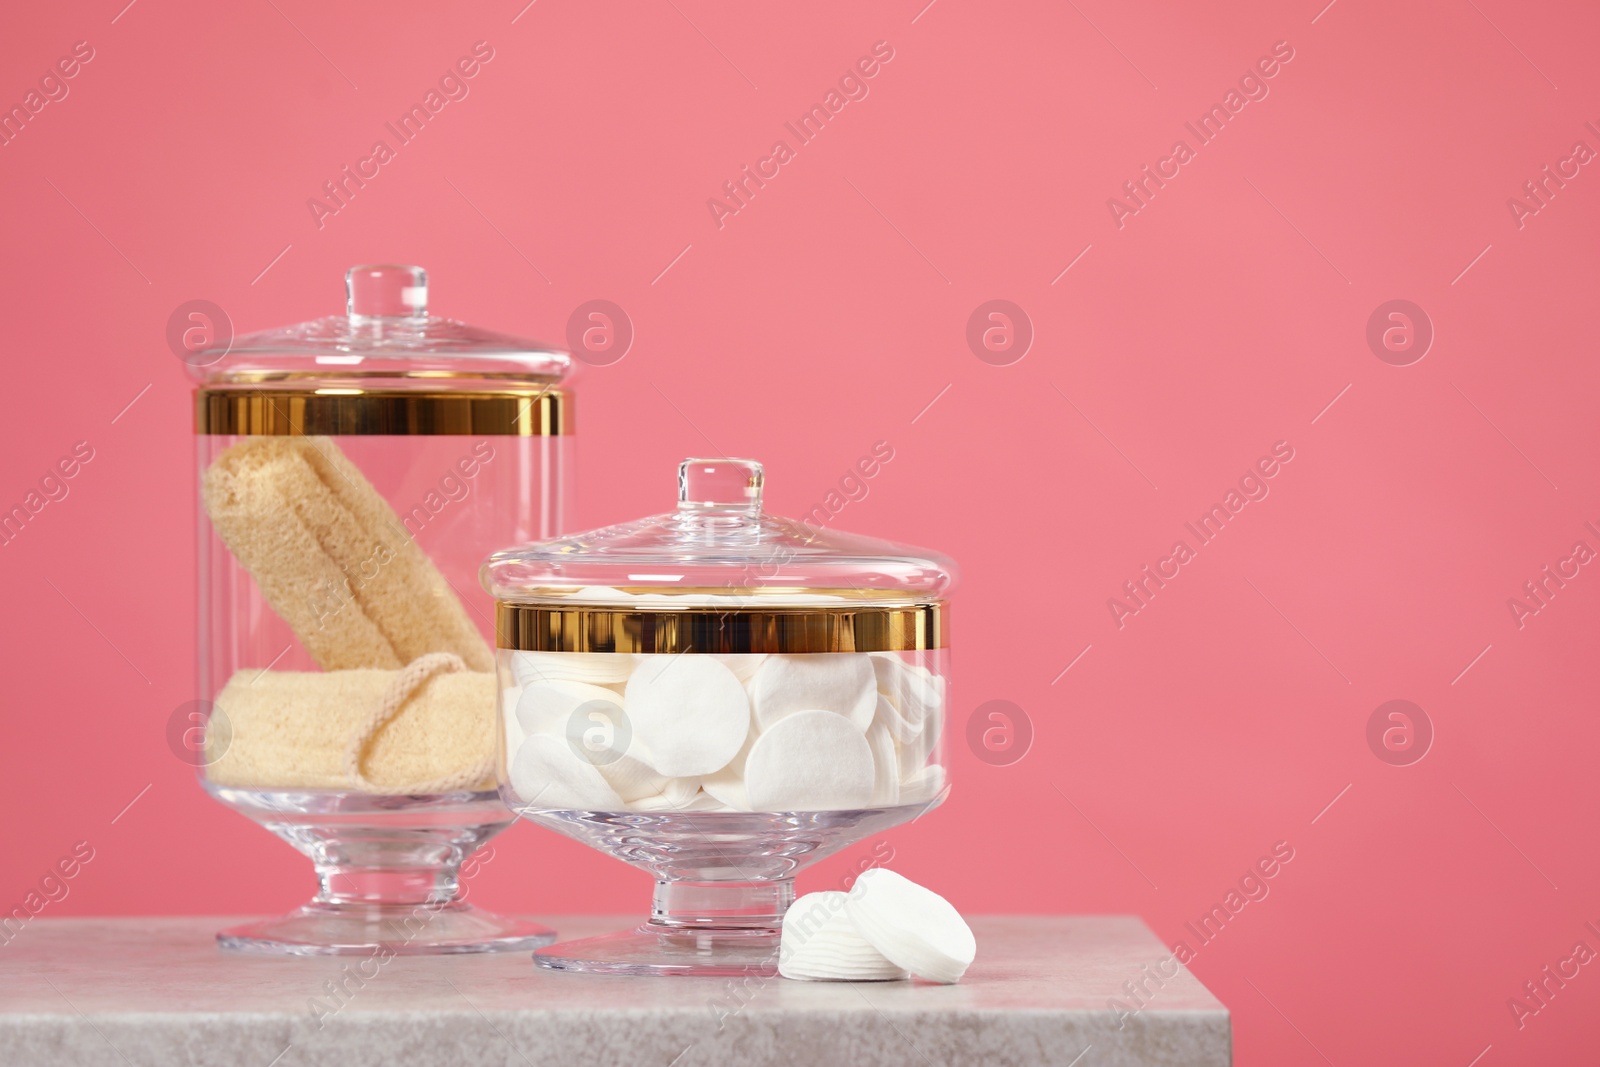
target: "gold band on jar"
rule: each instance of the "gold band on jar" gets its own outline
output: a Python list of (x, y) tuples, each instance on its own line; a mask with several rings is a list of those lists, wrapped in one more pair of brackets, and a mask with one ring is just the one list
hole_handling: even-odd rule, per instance
[(417, 391), (319, 388), (315, 389), (201, 389), (196, 392), (196, 434), (205, 435), (292, 436), (399, 435), (556, 436), (572, 433), (570, 398), (548, 387), (522, 390), (431, 393)]
[(713, 607), (679, 610), (647, 611), (523, 604), (503, 601), (497, 604), (497, 645), (511, 650), (610, 653), (822, 653), (925, 650), (945, 647), (947, 637), (943, 603), (908, 606), (860, 606), (825, 608), (728, 609)]

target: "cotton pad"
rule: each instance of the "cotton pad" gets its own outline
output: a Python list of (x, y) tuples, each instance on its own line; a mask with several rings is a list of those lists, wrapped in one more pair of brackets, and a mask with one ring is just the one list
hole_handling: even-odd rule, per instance
[[(719, 809), (724, 806), (714, 798), (706, 794), (693, 785), (694, 779), (669, 779), (669, 786), (663, 793), (645, 797), (629, 804), (629, 810), (654, 813), (694, 812)], [(687, 788), (683, 785), (676, 785), (671, 783), (687, 783)]]
[(767, 655), (755, 653), (718, 654), (713, 657), (729, 668), (742, 683), (748, 684), (760, 668)]
[(865, 737), (849, 719), (832, 711), (807, 710), (791, 713), (764, 730), (752, 745), (745, 767), (746, 797), (753, 811), (792, 811), (865, 808), (872, 804), (874, 779), (873, 753)]
[(922, 736), (930, 748), (937, 742), (941, 734), (945, 719), (945, 709), (941, 698), (940, 703), (927, 708), (922, 721)]
[(945, 787), (945, 770), (941, 765), (931, 764), (902, 779), (899, 788), (899, 804), (925, 804), (937, 797)]
[(945, 720), (946, 708), (944, 693), (945, 680), (921, 667), (909, 668), (911, 680), (905, 691), (905, 705), (907, 718), (919, 717), (921, 728), (919, 739), (927, 750), (931, 750), (939, 741)]
[[(544, 734), (575, 744), (582, 759), (584, 741), (608, 724), (618, 743), (590, 760), (626, 809), (651, 812), (857, 809), (929, 803), (945, 789), (943, 769), (927, 765), (944, 726), (944, 682), (936, 673), (891, 653), (611, 655), (513, 652), (512, 672), (525, 681), (504, 689), (506, 751), (514, 757), (525, 736)], [(791, 717), (807, 713), (806, 725), (777, 730), (752, 771), (748, 761), (755, 746)], [(602, 718), (573, 718), (591, 701)], [(863, 732), (865, 749), (840, 728)]]
[(918, 731), (912, 736), (902, 740), (899, 736), (898, 762), (902, 779), (907, 779), (923, 768), (938, 742), (943, 728), (943, 710), (936, 710), (930, 712)]
[(944, 679), (922, 666), (901, 663), (901, 689), (903, 709), (908, 718), (923, 719), (933, 712), (944, 708)]
[(501, 715), (506, 741), (505, 753), (508, 758), (514, 755), (526, 733), (522, 728), (515, 714), (517, 705), (523, 688), (514, 685), (500, 692), (501, 708)]
[(625, 802), (631, 802), (661, 793), (669, 779), (655, 771), (646, 761), (633, 754), (623, 754), (610, 761), (598, 765), (601, 775)]
[(626, 654), (572, 653), (519, 651), (512, 653), (511, 669), (515, 680), (520, 684), (560, 681), (583, 682), (596, 685), (615, 684), (626, 680), (634, 669), (634, 656)]
[(502, 723), (504, 747), (503, 751), (505, 759), (509, 761), (514, 759), (526, 737), (526, 733), (522, 729), (514, 715), (502, 716)]
[(779, 973), (787, 978), (806, 980), (894, 980), (907, 978), (906, 972), (882, 956), (858, 931), (846, 911), (846, 894), (837, 890), (803, 895), (794, 901), (783, 918), (779, 957)]
[(518, 749), (511, 766), (511, 780), (513, 789), (524, 805), (533, 810), (556, 809), (615, 811), (624, 808), (623, 801), (605, 780), (598, 769), (575, 754), (564, 738), (535, 733), (527, 738)]
[(753, 723), (740, 750), (726, 766), (711, 774), (704, 776), (701, 780), (701, 786), (704, 791), (729, 809), (743, 811), (750, 811), (744, 783), (744, 774), (749, 752), (759, 734)]
[(877, 806), (888, 807), (897, 805), (900, 801), (900, 777), (895, 741), (884, 724), (875, 722), (866, 735), (873, 756), (874, 770), (874, 782), (873, 803)]
[(844, 908), (860, 935), (888, 960), (922, 979), (949, 984), (959, 980), (976, 956), (975, 936), (955, 908), (942, 896), (882, 867), (862, 872), (849, 894)]
[(693, 777), (713, 773), (727, 765), (742, 748), (750, 728), (750, 705), (743, 686), (729, 668), (710, 656), (682, 654), (641, 657), (625, 688), (625, 704), (633, 734), (647, 753), (655, 770), (669, 777)]
[(734, 811), (751, 811), (742, 773), (725, 775), (711, 775), (702, 779), (701, 787), (705, 793), (718, 801), (720, 805)]
[(898, 686), (899, 672), (903, 661), (893, 652), (873, 652), (868, 654), (873, 666), (878, 689), (882, 693), (893, 694)]
[(936, 736), (931, 736), (926, 729), (913, 739), (900, 743), (897, 749), (897, 762), (902, 783), (923, 769), (934, 747)]
[(765, 731), (786, 716), (802, 710), (828, 710), (844, 716), (864, 733), (877, 709), (877, 683), (872, 660), (868, 655), (848, 653), (802, 655), (771, 655), (763, 662), (750, 683), (750, 697), (759, 727)]
[(878, 695), (879, 707), (874, 719), (875, 723), (882, 722), (897, 743), (908, 744), (917, 741), (923, 732), (924, 724), (921, 720), (908, 718), (891, 697), (880, 691)]
[(673, 806), (682, 807), (691, 804), (700, 792), (700, 779), (691, 777), (668, 778), (659, 793)]
[(622, 700), (614, 691), (588, 683), (549, 680), (529, 684), (523, 688), (516, 706), (516, 718), (525, 733), (565, 736), (575, 726), (580, 734), (589, 729), (592, 724), (587, 721), (577, 724), (571, 722), (572, 715), (587, 702), (598, 701), (611, 707), (592, 709), (608, 720), (614, 731), (620, 718)]
[[(908, 664), (891, 654), (874, 652), (871, 656), (880, 695), (888, 700), (895, 713), (893, 717), (885, 718), (897, 742), (903, 744), (916, 740), (931, 723), (942, 723), (944, 699), (944, 680), (923, 666)], [(884, 717), (880, 708), (879, 717)]]

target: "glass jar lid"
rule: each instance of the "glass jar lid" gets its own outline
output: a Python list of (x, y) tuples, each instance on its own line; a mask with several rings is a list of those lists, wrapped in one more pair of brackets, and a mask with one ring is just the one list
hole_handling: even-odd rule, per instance
[(246, 335), (190, 354), (186, 360), (198, 385), (197, 426), (199, 433), (246, 434), (558, 434), (570, 432), (570, 419), (557, 386), (571, 370), (570, 356), (541, 343), (491, 331), (427, 313), (427, 272), (413, 265), (352, 266), (346, 273), (346, 313)]
[(942, 647), (945, 642), (943, 599), (955, 580), (954, 564), (934, 552), (868, 537), (827, 530), (762, 511), (763, 470), (760, 464), (746, 459), (687, 459), (679, 465), (676, 511), (496, 553), (483, 565), (482, 583), (499, 602), (499, 647), (524, 650), (622, 652), (811, 652), (890, 651)]

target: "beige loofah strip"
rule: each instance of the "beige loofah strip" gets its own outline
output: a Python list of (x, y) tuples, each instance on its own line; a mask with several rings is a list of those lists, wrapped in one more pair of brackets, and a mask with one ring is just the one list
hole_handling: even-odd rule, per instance
[(452, 673), (467, 669), (462, 658), (452, 653), (431, 653), (416, 658), (396, 675), (378, 704), (372, 708), (344, 752), (344, 769), (351, 781), (365, 792), (387, 791), (404, 795), (446, 793), (464, 789), (482, 781), (494, 771), (492, 757), (486, 756), (476, 765), (450, 775), (432, 780), (380, 787), (367, 779), (362, 768), (362, 761), (373, 738), (434, 675), (440, 672)]
[(324, 670), (371, 668), (399, 669), (418, 655), (440, 651), (456, 652), (473, 671), (492, 671), (494, 656), (446, 579), (412, 539), (390, 505), (334, 443), (326, 437), (287, 438), (267, 437), (241, 440), (218, 455), (202, 476), (202, 500), (217, 534), (254, 579), (264, 598)]
[[(238, 671), (216, 700), (216, 711), (225, 717), (227, 728), (207, 730), (205, 775), (215, 784), (229, 787), (280, 790), (358, 790), (377, 795), (412, 795), (455, 788), (493, 790), (498, 721), (494, 674), (461, 670), (444, 657), (397, 670), (354, 669), (324, 672)], [(358, 755), (354, 774), (346, 759), (352, 749)]]

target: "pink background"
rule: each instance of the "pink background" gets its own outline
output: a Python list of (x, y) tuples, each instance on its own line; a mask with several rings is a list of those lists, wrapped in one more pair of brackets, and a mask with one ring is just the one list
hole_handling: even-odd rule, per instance
[[(1600, 576), (1588, 565), (1520, 628), (1506, 602), (1600, 523), (1593, 359), (1600, 169), (1589, 164), (1519, 229), (1506, 201), (1600, 126), (1599, 11), (1575, 2), (1116, 4), (829, 3), (782, 9), (691, 0), (629, 4), (335, 5), (286, 0), (246, 7), (114, 1), (11, 12), (0, 48), (0, 100), (10, 106), (81, 39), (95, 56), (0, 154), (8, 353), (0, 499), (9, 509), (79, 440), (95, 457), (0, 555), (7, 737), (0, 755), (0, 901), (10, 908), (80, 839), (96, 852), (51, 914), (279, 912), (309, 894), (310, 867), (282, 844), (205, 797), (162, 733), (193, 687), (193, 482), (189, 384), (163, 333), (181, 301), (213, 299), (246, 331), (338, 311), (345, 266), (384, 260), (426, 265), (437, 312), (560, 342), (571, 310), (596, 297), (625, 307), (638, 335), (626, 359), (579, 376), (578, 522), (590, 526), (661, 509), (678, 457), (711, 451), (762, 458), (774, 511), (807, 511), (880, 439), (896, 456), (834, 525), (937, 547), (957, 558), (953, 799), (935, 815), (885, 835), (897, 867), (972, 912), (1137, 912), (1171, 945), (1280, 840), (1295, 857), (1191, 964), (1233, 1011), (1239, 1064), (1558, 1064), (1592, 1055), (1600, 1022), (1600, 966), (1588, 965), (1520, 1028), (1506, 1002), (1600, 924), (1595, 778)], [(514, 828), (473, 890), (483, 904), (544, 913), (643, 910), (645, 877), (550, 834)], [(348, 206), (317, 228), (305, 203), (481, 39), (495, 58)], [(719, 230), (705, 203), (880, 40), (894, 50), (869, 87)], [(1279, 440), (1295, 455), (1226, 529), (1120, 629), (1106, 603)], [(1278, 40), (1294, 58), (1120, 230), (1106, 201), (1157, 159)], [(1033, 722), (1033, 748), (1009, 767), (980, 763), (962, 739), (970, 710), (991, 698), (1015, 701)], [(994, 297), (1020, 304), (1037, 334), (1025, 358), (1005, 367), (980, 362), (964, 339), (971, 311)], [(1368, 316), (1396, 297), (1420, 304), (1437, 333), (1423, 360), (1393, 367), (1367, 347)], [(1424, 760), (1393, 767), (1367, 746), (1368, 716), (1391, 698), (1419, 704), (1436, 734)], [(881, 843), (866, 842), (805, 878), (823, 888)]]

